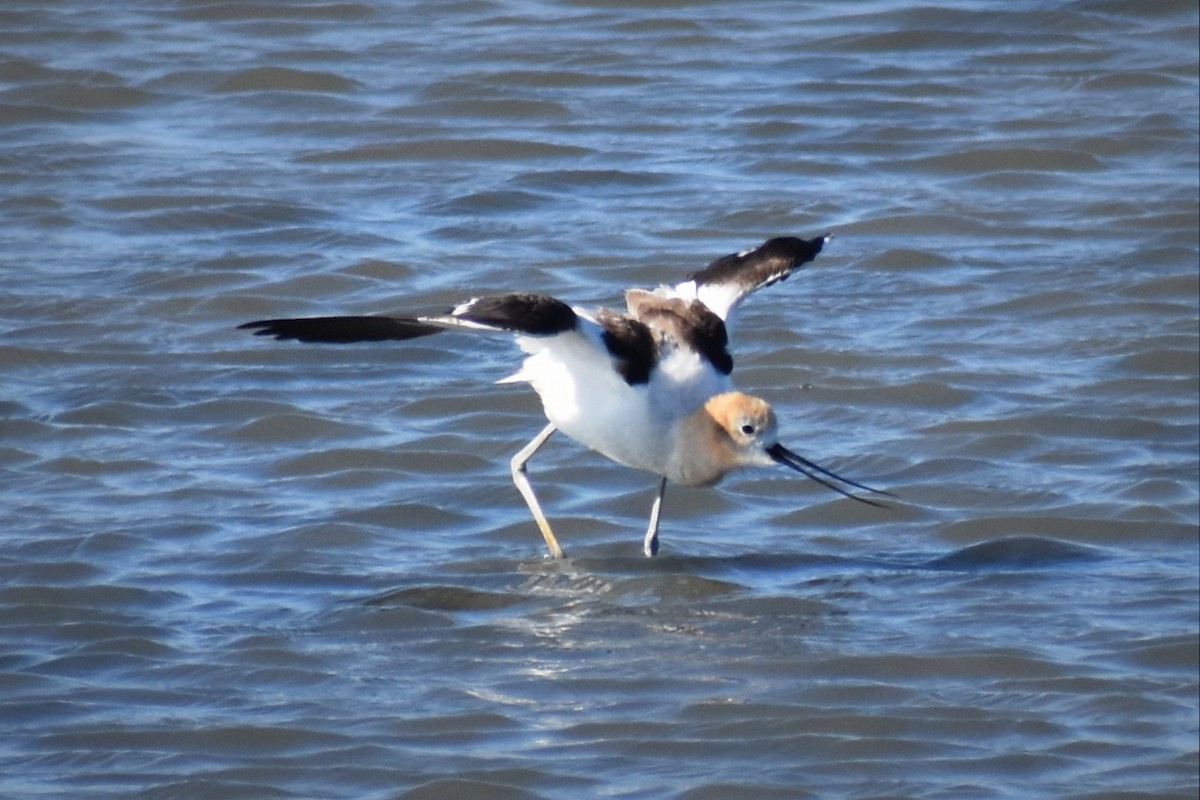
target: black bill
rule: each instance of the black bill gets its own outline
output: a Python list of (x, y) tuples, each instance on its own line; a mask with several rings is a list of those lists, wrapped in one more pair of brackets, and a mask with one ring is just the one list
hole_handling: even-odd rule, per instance
[(892, 493), (877, 489), (841, 476), (789, 450), (779, 443), (766, 449), (767, 454), (775, 461), (805, 475), (824, 486), (838, 493), (863, 503), (878, 507), (884, 507), (883, 503), (867, 498), (862, 497), (840, 486), (836, 482), (868, 492), (889, 497), (896, 497)]

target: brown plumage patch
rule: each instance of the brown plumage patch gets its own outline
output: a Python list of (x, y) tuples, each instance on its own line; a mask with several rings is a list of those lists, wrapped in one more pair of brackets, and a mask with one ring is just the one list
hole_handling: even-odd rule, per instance
[(724, 321), (700, 301), (664, 297), (649, 291), (637, 289), (626, 292), (626, 299), (631, 315), (664, 338), (674, 341), (679, 346), (691, 349), (697, 352), (722, 374), (728, 375), (733, 369), (733, 360), (728, 350), (728, 336)]

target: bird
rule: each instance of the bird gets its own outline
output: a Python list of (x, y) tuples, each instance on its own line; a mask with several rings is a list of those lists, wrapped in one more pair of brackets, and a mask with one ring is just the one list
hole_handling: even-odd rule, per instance
[(848, 498), (877, 507), (885, 504), (851, 489), (877, 496), (896, 496), (842, 476), (786, 448), (779, 440), (777, 416), (767, 401), (735, 390), (731, 378), (733, 359), (728, 349), (731, 315), (748, 294), (785, 280), (816, 257), (833, 235), (827, 234), (810, 239), (791, 236), (772, 237), (758, 246), (721, 257), (677, 283), (652, 289), (632, 288), (625, 291), (626, 310), (573, 306), (545, 293), (514, 291), (473, 297), (443, 314), (419, 316), (370, 315), (261, 319), (237, 326), (259, 335), (308, 343), (348, 343), (414, 339), (447, 331), (511, 334), (525, 357), (519, 369), (496, 383), (527, 383), (539, 395), (548, 424), (510, 459), (511, 475), (545, 541), (550, 557), (566, 557), (528, 479), (527, 463), (556, 431), (616, 462), (654, 474), (659, 478), (642, 547), (645, 556), (657, 555), (662, 504), (668, 482), (689, 486), (713, 486), (734, 469), (781, 464)]

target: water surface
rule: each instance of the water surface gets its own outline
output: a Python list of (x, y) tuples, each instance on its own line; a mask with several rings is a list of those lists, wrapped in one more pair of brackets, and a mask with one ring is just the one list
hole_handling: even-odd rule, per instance
[[(1198, 13), (1194, 2), (949, 3), (243, 2), (92, 4), (63, 0), (0, 10), (0, 523), (0, 796), (17, 798), (908, 797), (1196, 797), (1200, 622)], [(639, 555), (654, 481), (555, 438), (531, 464), (531, 475), (570, 559), (551, 563), (508, 474), (508, 458), (544, 424), (530, 391), (492, 383), (514, 368), (507, 342), (447, 336), (400, 345), (322, 347), (254, 340), (234, 326), (264, 316), (440, 310), (479, 291), (534, 287), (585, 305), (620, 302), (624, 287), (665, 282), (775, 234), (837, 237), (810, 268), (746, 303), (735, 330), (739, 386), (773, 402), (790, 448), (901, 497), (887, 511), (856, 504), (785, 471), (745, 471), (714, 490), (668, 488), (659, 559)]]

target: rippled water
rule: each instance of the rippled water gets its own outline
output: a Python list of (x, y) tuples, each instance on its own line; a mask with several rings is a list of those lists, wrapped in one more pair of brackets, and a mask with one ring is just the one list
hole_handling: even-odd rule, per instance
[[(95, 4), (66, 0), (0, 9), (0, 521), (0, 797), (192, 798), (861, 797), (1195, 797), (1198, 789), (1200, 189), (1196, 3), (903, 3), (198, 2)], [(570, 560), (553, 564), (508, 477), (508, 458), (543, 425), (536, 398), (524, 388), (493, 385), (514, 363), (508, 343), (451, 336), (399, 345), (324, 347), (256, 340), (233, 327), (264, 316), (440, 309), (480, 289), (539, 288), (583, 304), (618, 303), (625, 286), (658, 284), (775, 234), (818, 235), (837, 236), (811, 268), (749, 301), (737, 327), (739, 385), (775, 404), (789, 447), (902, 497), (889, 511), (857, 505), (783, 471), (746, 471), (715, 490), (668, 489), (659, 559), (639, 555), (654, 481), (555, 439), (530, 470)]]

